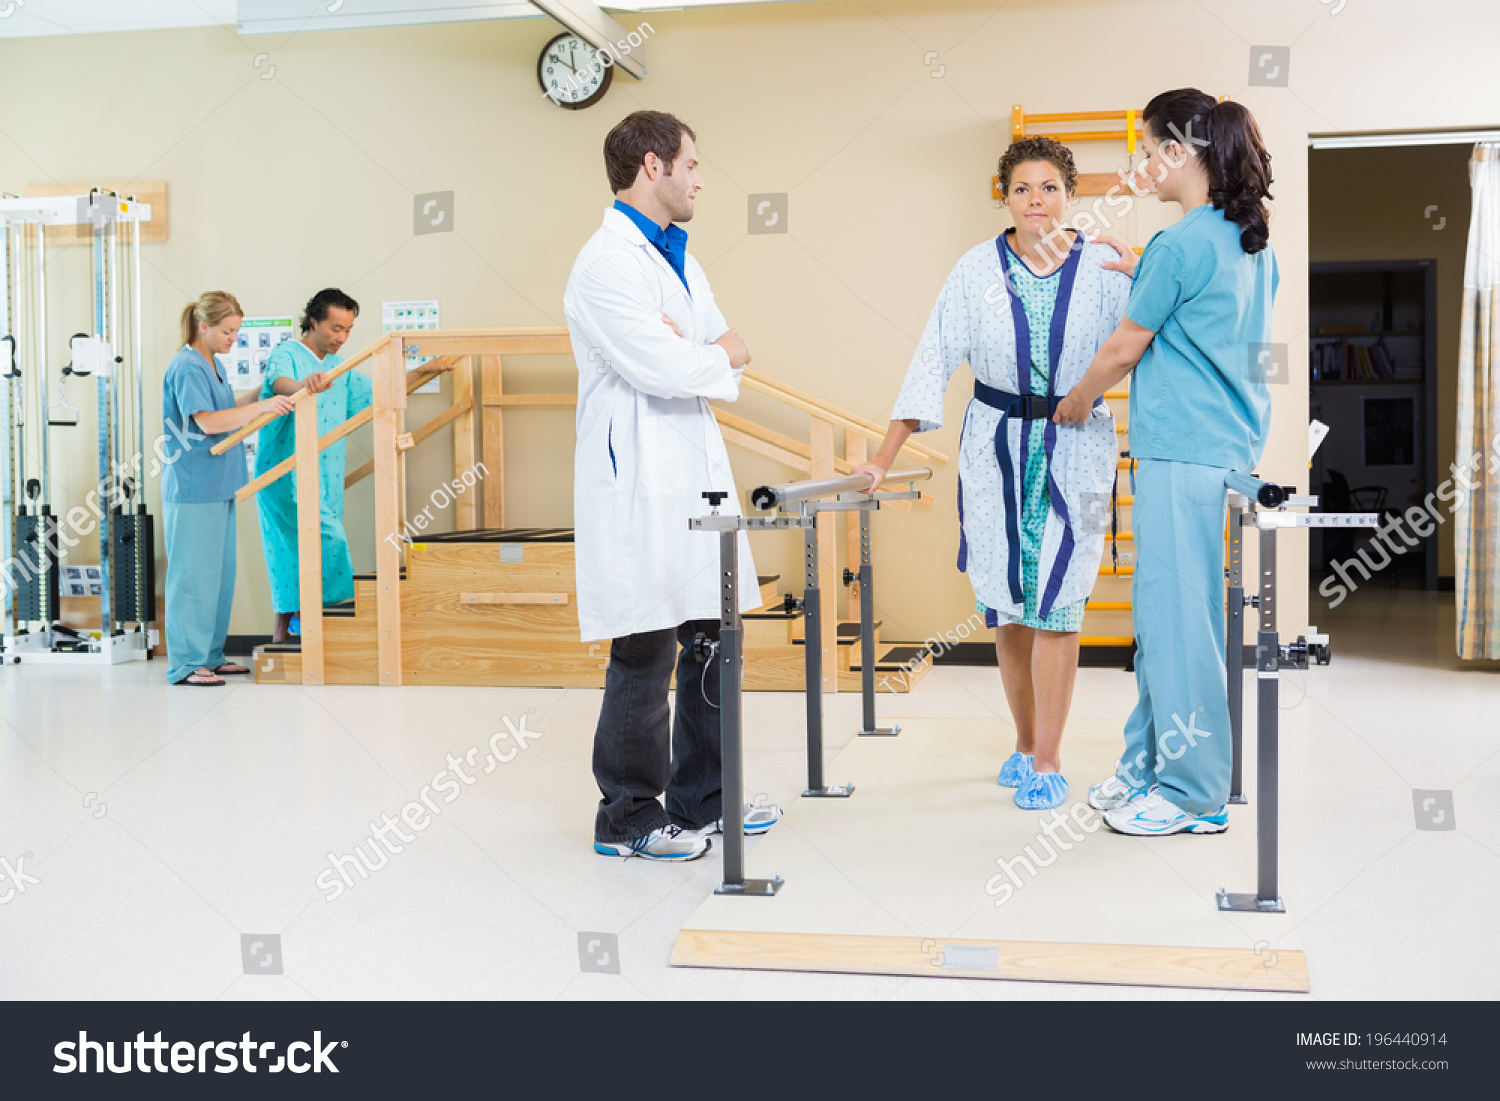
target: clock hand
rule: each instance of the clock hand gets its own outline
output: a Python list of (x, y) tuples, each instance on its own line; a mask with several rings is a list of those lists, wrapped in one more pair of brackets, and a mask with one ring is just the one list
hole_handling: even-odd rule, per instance
[[(580, 71), (561, 59), (557, 54), (552, 55), (552, 60), (568, 68), (576, 74)], [(570, 57), (572, 56), (570, 52)]]

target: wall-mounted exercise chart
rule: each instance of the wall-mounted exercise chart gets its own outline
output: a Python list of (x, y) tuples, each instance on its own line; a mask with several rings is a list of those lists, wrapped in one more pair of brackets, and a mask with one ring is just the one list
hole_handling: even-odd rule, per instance
[(261, 317), (247, 318), (243, 320), (235, 345), (227, 355), (221, 357), (228, 368), (231, 384), (235, 390), (258, 389), (264, 378), (266, 364), (272, 351), (281, 342), (296, 337), (296, 326), (293, 318)]
[[(439, 329), (439, 304), (437, 300), (414, 300), (382, 303), (382, 334), (397, 330)], [(406, 367), (408, 371), (418, 368), (434, 357), (421, 355), (417, 347), (407, 346)], [(439, 393), (441, 389), (441, 378), (435, 378), (416, 389), (413, 393)]]

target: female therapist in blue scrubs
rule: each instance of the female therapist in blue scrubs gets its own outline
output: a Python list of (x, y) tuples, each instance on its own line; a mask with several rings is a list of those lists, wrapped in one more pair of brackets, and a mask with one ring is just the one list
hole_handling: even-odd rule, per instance
[(1129, 431), (1132, 457), (1139, 460), (1132, 517), (1138, 557), (1132, 596), (1139, 700), (1125, 727), (1125, 748), (1114, 775), (1092, 787), (1088, 799), (1114, 831), (1130, 834), (1216, 833), (1225, 830), (1232, 760), (1224, 655), (1225, 474), (1232, 469), (1250, 473), (1262, 457), (1270, 419), (1270, 399), (1258, 351), (1271, 341), (1271, 312), (1279, 272), (1269, 242), (1266, 199), (1270, 197), (1270, 159), (1253, 116), (1240, 104), (1216, 101), (1197, 89), (1178, 89), (1155, 96), (1143, 111), (1145, 170), (1161, 200), (1181, 203), (1183, 219), (1153, 237), (1138, 262), (1124, 321), (1098, 352), (1087, 374), (1057, 408), (1058, 425), (1083, 423), (1095, 398), (1131, 374)]
[(256, 391), (248, 391), (237, 400), (218, 355), (227, 354), (234, 345), (244, 315), (235, 297), (215, 290), (186, 305), (181, 316), (183, 346), (168, 366), (163, 385), (163, 415), (167, 441), (162, 478), (162, 494), (167, 561), (166, 592), (167, 679), (171, 685), (222, 686), (222, 674), (245, 674), (249, 669), (226, 661), (223, 652), (233, 597), (236, 563), (235, 492), (247, 482), (247, 465), (243, 445), (238, 444), (216, 457), (209, 450), (221, 440), (267, 411), (280, 416), (293, 408), (292, 398), (278, 395), (264, 401), (252, 401)]

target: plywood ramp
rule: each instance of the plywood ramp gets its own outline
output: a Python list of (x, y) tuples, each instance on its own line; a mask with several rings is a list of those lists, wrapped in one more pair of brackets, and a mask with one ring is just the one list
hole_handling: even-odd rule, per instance
[(770, 899), (711, 895), (683, 926), (671, 958), (672, 965), (1297, 992), (1310, 990), (1307, 962), (1296, 937), (1297, 899), (1287, 898), (1288, 915), (1221, 913), (1214, 902), (1218, 888), (1253, 892), (1255, 881), (1254, 788), (1250, 805), (1230, 807), (1231, 829), (1221, 835), (1136, 838), (1113, 834), (1084, 803), (1088, 784), (1109, 774), (1120, 747), (1120, 720), (1074, 719), (1064, 739), (1064, 773), (1073, 785), (1062, 825), (1043, 831), (1053, 812), (1020, 811), (995, 777), (1015, 738), (1008, 720), (896, 718), (903, 730), (898, 738), (856, 738), (826, 766), (829, 779), (857, 787), (849, 800), (796, 799), (779, 825), (748, 847), (747, 876), (785, 878), (780, 893)]

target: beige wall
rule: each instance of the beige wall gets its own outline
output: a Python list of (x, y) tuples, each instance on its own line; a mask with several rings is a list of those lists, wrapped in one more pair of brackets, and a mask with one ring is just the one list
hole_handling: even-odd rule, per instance
[[(1468, 163), (1472, 145), (1444, 145), (1379, 149), (1323, 150), (1311, 152), (1309, 260), (1316, 261), (1363, 261), (1429, 259), (1435, 260), (1437, 307), (1437, 473), (1433, 483), (1442, 482), (1453, 459), (1456, 422), (1458, 344), (1470, 203)], [(1451, 523), (1438, 530), (1438, 573), (1446, 578), (1454, 575), (1454, 535)]]
[[(1307, 132), (1495, 123), (1500, 117), (1500, 89), (1452, 51), (1457, 32), (1472, 42), (1500, 30), (1500, 14), (1486, 2), (1429, 4), (1421, 21), (1395, 0), (1363, 0), (1339, 12), (1304, 0), (1257, 3), (953, 3), (836, 1), (650, 15), (649, 80), (620, 78), (600, 106), (570, 113), (544, 102), (534, 78), (536, 54), (556, 29), (548, 20), (241, 39), (229, 28), (0, 41), (0, 188), (113, 177), (169, 181), (173, 238), (147, 249), (148, 436), (159, 430), (159, 387), (181, 303), (204, 288), (232, 289), (253, 315), (291, 313), (318, 286), (337, 283), (369, 306), (353, 344), (375, 336), (382, 299), (438, 297), (447, 326), (560, 324), (560, 297), (572, 259), (609, 201), (598, 152), (605, 130), (630, 109), (647, 106), (679, 112), (698, 129), (707, 185), (691, 239), (730, 321), (745, 333), (761, 369), (877, 421), (885, 419), (934, 296), (957, 256), (1007, 225), (987, 191), (1014, 101), (1041, 112), (1138, 106), (1159, 89), (1188, 84), (1235, 96), (1257, 113), (1275, 159), (1277, 208), (1273, 239), (1283, 270), (1275, 337), (1293, 344), (1293, 384), (1277, 388), (1268, 475), (1306, 485)], [(964, 620), (973, 604), (966, 580), (952, 569), (957, 525), (952, 464), (937, 479), (932, 510), (876, 518), (886, 637), (918, 637)], [(506, 449), (513, 522), (568, 523), (572, 428), (566, 412), (514, 415)], [(269, 602), (253, 515), (242, 511), (236, 633), (267, 630)], [(1290, 88), (1247, 87), (1250, 43), (1294, 44)], [(746, 193), (790, 191), (789, 234), (746, 237)], [(412, 195), (455, 190), (457, 232), (412, 238)], [(92, 476), (91, 416), (59, 446), (68, 496), (80, 499)], [(417, 508), (448, 465), (436, 437), (413, 462), (409, 493)], [(365, 487), (348, 504), (357, 567), (370, 564), (374, 531)], [(1119, 227), (1137, 245), (1177, 213), (1152, 202)], [(952, 455), (968, 380), (964, 375), (950, 389), (947, 424), (931, 441)], [(759, 566), (792, 578), (795, 547), (758, 537)], [(1123, 162), (1123, 147), (1099, 143), (1078, 148), (1083, 170), (1106, 171)], [(571, 385), (570, 365), (529, 367), (527, 386), (550, 391)], [(736, 452), (742, 484), (788, 475)], [(797, 418), (746, 398), (746, 411), (802, 435)], [(1306, 621), (1305, 597), (1295, 588), (1282, 603), (1284, 631)], [(1286, 539), (1285, 567), (1301, 577), (1306, 545)], [(417, 424), (442, 402), (417, 398), (409, 421)], [(57, 348), (74, 321), (54, 314)], [(64, 296), (68, 264), (58, 264), (54, 295)], [(351, 465), (369, 456), (362, 438), (350, 448)]]

